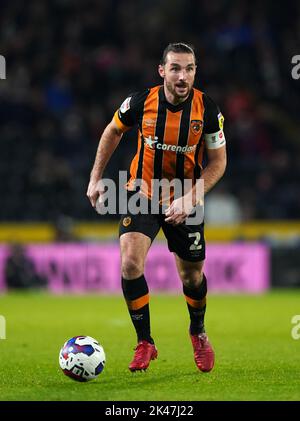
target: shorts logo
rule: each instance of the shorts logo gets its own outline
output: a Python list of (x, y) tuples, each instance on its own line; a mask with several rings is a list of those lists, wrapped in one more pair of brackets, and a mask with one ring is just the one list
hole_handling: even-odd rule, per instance
[(201, 130), (203, 125), (203, 121), (199, 120), (191, 120), (191, 122), (190, 126), (192, 131), (195, 135), (199, 134)]
[(122, 222), (124, 227), (128, 227), (130, 225), (131, 221), (131, 217), (126, 217), (122, 220), (124, 221)]

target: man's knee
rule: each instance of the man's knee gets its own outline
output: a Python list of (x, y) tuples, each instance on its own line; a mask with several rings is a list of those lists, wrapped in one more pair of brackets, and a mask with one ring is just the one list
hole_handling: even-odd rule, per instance
[(184, 285), (189, 288), (195, 288), (199, 287), (201, 283), (203, 278), (203, 274), (202, 269), (186, 269), (182, 268), (179, 272), (180, 277)]
[(138, 255), (128, 253), (124, 256), (122, 256), (122, 277), (126, 279), (135, 279), (139, 277), (143, 274), (144, 270), (144, 263), (142, 259), (137, 256)]

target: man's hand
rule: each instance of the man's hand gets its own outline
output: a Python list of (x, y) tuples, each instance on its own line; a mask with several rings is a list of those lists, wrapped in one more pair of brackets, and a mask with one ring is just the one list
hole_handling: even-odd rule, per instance
[(169, 223), (173, 225), (178, 225), (183, 223), (186, 219), (192, 212), (194, 209), (194, 207), (191, 194), (187, 194), (175, 200), (174, 200), (170, 206), (166, 209), (165, 213), (166, 217), (165, 222)]
[(103, 184), (101, 180), (104, 170), (114, 151), (118, 145), (121, 139), (122, 135), (122, 131), (117, 125), (113, 117), (112, 120), (105, 129), (100, 139), (93, 168), (91, 172), (90, 180), (87, 192), (87, 195), (90, 201), (92, 206), (97, 210), (97, 205), (101, 206), (101, 197), (105, 190)]
[(105, 191), (103, 184), (101, 180), (96, 181), (92, 179), (91, 179), (88, 186), (87, 195), (93, 207), (96, 208), (97, 201), (101, 200), (101, 196)]

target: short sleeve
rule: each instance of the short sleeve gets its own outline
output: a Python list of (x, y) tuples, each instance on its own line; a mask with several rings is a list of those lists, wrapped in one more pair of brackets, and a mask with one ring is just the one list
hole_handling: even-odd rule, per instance
[(119, 109), (115, 112), (114, 117), (115, 122), (122, 131), (126, 131), (135, 125), (139, 120), (140, 115), (143, 113), (144, 103), (147, 96), (150, 90), (147, 90), (142, 92), (138, 92), (131, 94), (124, 100)]
[(203, 135), (208, 149), (216, 149), (224, 146), (226, 142), (225, 137), (223, 130), (224, 122), (224, 118), (219, 108), (215, 103), (208, 95), (204, 94), (203, 99), (205, 111), (204, 112), (204, 122)]
[(223, 129), (224, 118), (219, 108), (215, 103), (208, 95), (204, 94), (204, 105), (205, 109), (204, 116), (204, 128), (203, 132), (206, 133), (214, 133), (218, 131)]

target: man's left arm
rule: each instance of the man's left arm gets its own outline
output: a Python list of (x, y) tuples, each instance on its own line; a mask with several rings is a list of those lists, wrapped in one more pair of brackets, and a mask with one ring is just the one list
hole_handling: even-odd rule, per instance
[(225, 172), (227, 160), (226, 157), (226, 146), (224, 145), (217, 149), (208, 149), (207, 154), (208, 162), (200, 177), (191, 190), (181, 198), (174, 200), (165, 213), (166, 217), (165, 221), (172, 224), (177, 225), (184, 222), (184, 221), (190, 214), (197, 204), (203, 204), (204, 195), (212, 189), (215, 184), (219, 181)]
[[(226, 166), (227, 165), (226, 146), (224, 145), (217, 149), (207, 149), (207, 154), (208, 162), (206, 166), (202, 172), (200, 179), (198, 180), (196, 184), (199, 183), (199, 181), (204, 183), (204, 192), (203, 190), (204, 195), (211, 190), (214, 186), (222, 177), (225, 172)], [(195, 184), (194, 189), (197, 189)]]
[[(224, 173), (227, 165), (226, 148), (226, 142), (223, 129), (224, 123), (224, 118), (219, 108), (210, 97), (204, 95), (205, 110), (204, 131), (203, 135), (205, 143), (207, 158), (207, 162), (206, 167), (202, 170), (200, 179), (198, 180), (193, 189), (193, 205), (203, 201), (203, 197), (198, 197), (199, 195), (196, 187), (203, 196), (213, 188), (216, 183), (220, 180)], [(200, 185), (203, 189), (199, 189)]]

